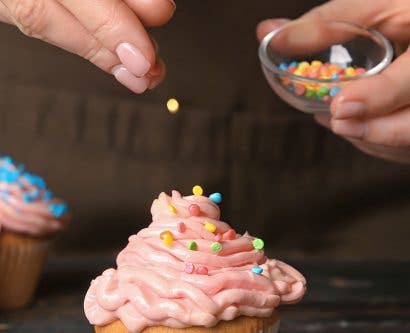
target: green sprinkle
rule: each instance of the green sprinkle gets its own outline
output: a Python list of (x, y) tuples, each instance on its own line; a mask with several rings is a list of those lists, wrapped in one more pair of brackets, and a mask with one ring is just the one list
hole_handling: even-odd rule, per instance
[(213, 242), (211, 245), (211, 250), (214, 252), (220, 252), (222, 249), (222, 244), (218, 242)]
[(254, 248), (258, 250), (262, 250), (264, 247), (264, 241), (262, 239), (256, 238), (255, 238), (252, 243)]
[(197, 243), (194, 241), (189, 241), (187, 245), (187, 247), (189, 250), (196, 251), (197, 249)]
[(305, 94), (306, 97), (309, 98), (313, 99), (317, 96), (316, 95), (315, 91), (311, 89), (307, 89), (307, 90)]
[(318, 98), (319, 97), (322, 97), (328, 94), (329, 92), (329, 88), (325, 87), (327, 86), (322, 86), (317, 93)]

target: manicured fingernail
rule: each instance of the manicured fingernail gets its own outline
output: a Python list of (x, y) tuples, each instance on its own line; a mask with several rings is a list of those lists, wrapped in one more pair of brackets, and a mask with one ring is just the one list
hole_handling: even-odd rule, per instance
[(331, 126), (332, 124), (332, 131), (337, 134), (343, 136), (345, 136), (353, 138), (362, 138), (364, 137), (366, 128), (364, 123), (358, 121), (344, 120), (333, 120)]
[(149, 85), (149, 79), (144, 77), (145, 78), (140, 78), (135, 76), (131, 73), (122, 65), (117, 65), (119, 66), (114, 67), (112, 71), (112, 73), (119, 82), (134, 92), (138, 94), (140, 94), (147, 90), (147, 89)]
[(150, 69), (151, 65), (145, 57), (140, 50), (133, 45), (129, 43), (122, 43), (117, 46), (116, 52), (119, 58), (126, 68), (133, 74), (139, 77), (143, 77)]
[(335, 110), (333, 115), (335, 119), (340, 119), (353, 117), (357, 117), (363, 115), (366, 111), (366, 106), (364, 103), (360, 102), (350, 101), (352, 102), (341, 102), (336, 105)]

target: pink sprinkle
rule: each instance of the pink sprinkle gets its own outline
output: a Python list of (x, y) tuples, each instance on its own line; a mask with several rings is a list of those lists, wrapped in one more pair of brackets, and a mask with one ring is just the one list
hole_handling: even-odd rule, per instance
[(185, 268), (185, 272), (189, 274), (192, 274), (194, 272), (195, 268), (193, 264), (191, 263), (186, 263)]
[(199, 216), (200, 214), (200, 207), (196, 204), (191, 204), (188, 209), (189, 209), (190, 214), (193, 216)]
[(183, 222), (179, 222), (177, 225), (177, 229), (179, 233), (184, 233), (186, 230), (186, 226)]
[(207, 267), (200, 265), (201, 266), (197, 267), (196, 273), (199, 274), (204, 275), (208, 275), (208, 271)]
[(222, 239), (222, 234), (221, 233), (217, 233), (214, 237), (214, 239), (216, 242), (220, 242)]
[(236, 239), (236, 232), (232, 229), (228, 230), (223, 236), (223, 238), (228, 240), (232, 240)]

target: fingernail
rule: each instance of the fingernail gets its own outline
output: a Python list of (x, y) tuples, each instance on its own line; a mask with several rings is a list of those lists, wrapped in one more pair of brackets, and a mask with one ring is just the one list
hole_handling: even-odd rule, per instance
[(334, 118), (342, 119), (344, 118), (355, 117), (363, 115), (366, 111), (366, 106), (364, 103), (360, 102), (341, 102), (336, 105), (336, 107), (334, 113)]
[(131, 73), (122, 65), (117, 65), (119, 66), (114, 67), (112, 71), (112, 73), (118, 81), (129, 89), (138, 94), (140, 94), (147, 90), (148, 86), (149, 86), (149, 82), (148, 78), (140, 78), (135, 76)]
[(175, 7), (176, 7), (176, 4), (174, 0), (169, 0), (170, 3)]
[(151, 65), (139, 49), (129, 43), (122, 43), (117, 46), (116, 52), (119, 58), (124, 65), (130, 72), (138, 77), (143, 77), (150, 69)]
[(342, 120), (333, 120), (331, 124), (332, 130), (334, 133), (343, 136), (345, 136), (353, 138), (362, 138), (364, 137), (366, 128), (364, 123), (358, 121)]

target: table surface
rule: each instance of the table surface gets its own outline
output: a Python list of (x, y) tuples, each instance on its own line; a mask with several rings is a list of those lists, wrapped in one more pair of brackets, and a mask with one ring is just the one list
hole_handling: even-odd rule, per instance
[[(325, 262), (303, 262), (290, 262), (304, 273), (309, 283), (309, 291), (303, 302), (297, 305), (285, 306), (280, 309), (281, 324), (280, 333), (316, 332), (336, 333), (340, 332), (359, 333), (375, 333), (382, 332), (397, 333), (410, 332), (410, 264), (406, 262), (379, 262), (365, 263), (339, 262), (335, 263)], [(27, 309), (12, 313), (0, 313), (0, 332), (15, 333), (79, 333), (94, 332), (83, 316), (82, 301), (91, 279), (104, 269), (113, 265), (113, 260), (104, 258), (61, 259), (49, 261), (34, 304)]]

